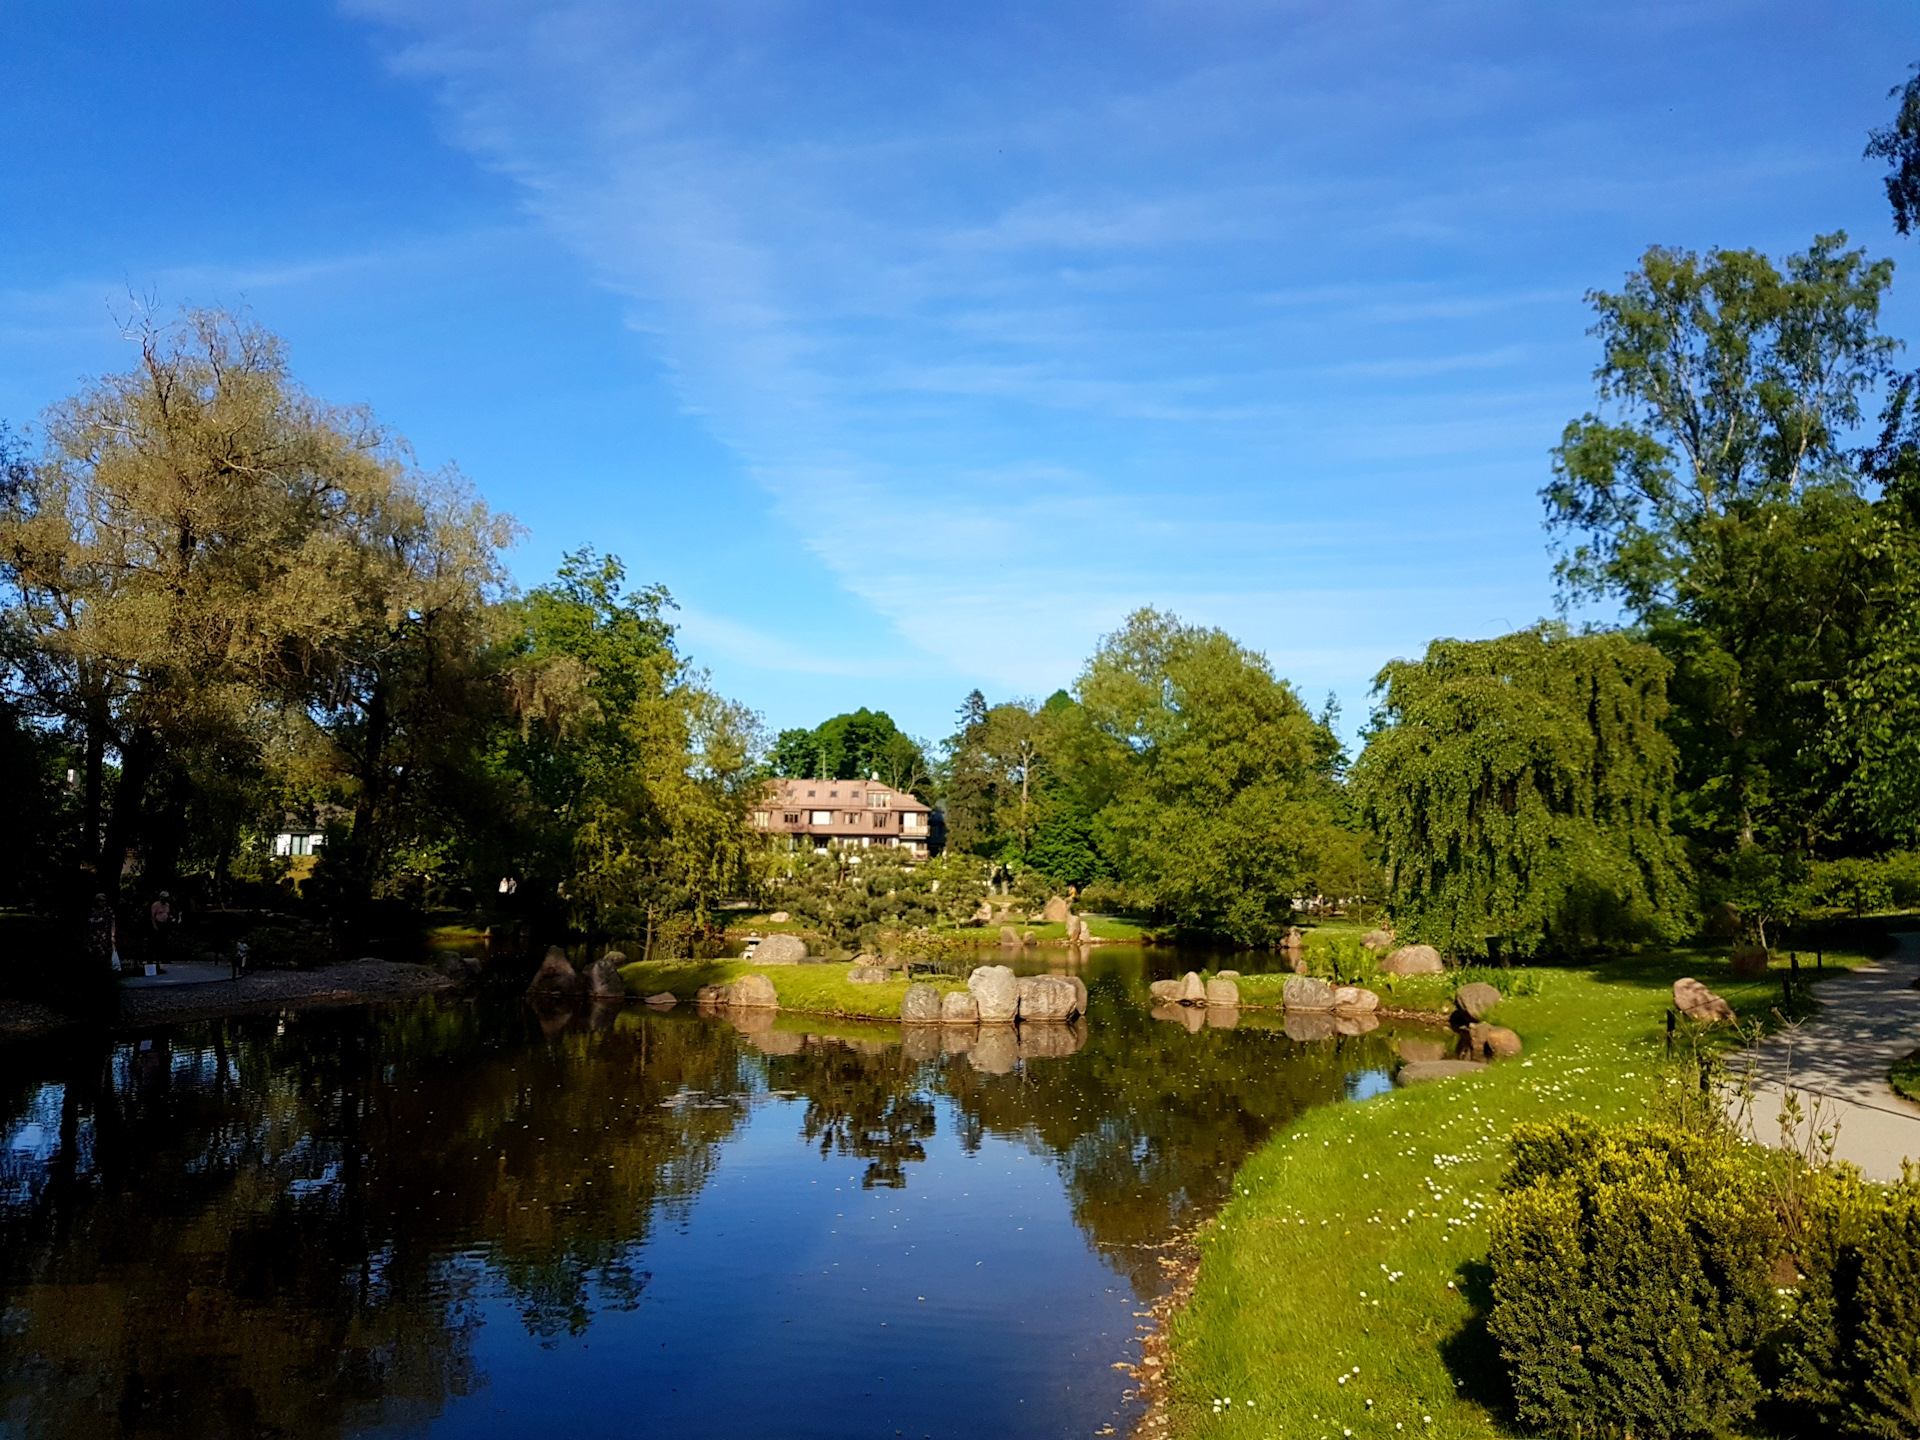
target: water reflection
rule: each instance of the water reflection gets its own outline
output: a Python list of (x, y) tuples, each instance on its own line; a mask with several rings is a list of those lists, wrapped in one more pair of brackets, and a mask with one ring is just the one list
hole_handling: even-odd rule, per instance
[[(758, 1352), (768, 1384), (790, 1386), (789, 1415), (812, 1415), (828, 1434), (861, 1407), (955, 1433), (1053, 1433), (1122, 1416), (1121, 1378), (1109, 1369), (1131, 1330), (1128, 1307), (1162, 1287), (1157, 1246), (1223, 1200), (1233, 1171), (1251, 1149), (1307, 1106), (1365, 1094), (1389, 1055), (1389, 1032), (1300, 1045), (1267, 1016), (1197, 1032), (1155, 1021), (1141, 999), (1150, 967), (1134, 956), (1089, 965), (1090, 1024), (907, 1032), (763, 1014), (739, 1019), (605, 1005), (534, 1010), (507, 996), (188, 1025), (143, 1041), (71, 1038), (0, 1059), (0, 1430), (23, 1437), (152, 1434), (328, 1436), (426, 1427), (456, 1411), (479, 1433), (524, 1433), (539, 1384), (562, 1385), (570, 1346), (651, 1326), (776, 1324), (768, 1307), (801, 1308), (825, 1331), (870, 1325), (866, 1308), (883, 1280), (960, 1290), (978, 1266), (1016, 1257), (1025, 1283), (1091, 1296), (1062, 1306), (1051, 1339), (1021, 1338), (1014, 1291), (971, 1290), (965, 1326), (916, 1308), (886, 1338), (905, 1375), (855, 1395), (802, 1346)], [(677, 1354), (673, 1380), (704, 1397), (697, 1421), (663, 1397), (651, 1434), (763, 1426), (755, 1395)], [(860, 1217), (902, 1233), (902, 1248), (858, 1252), (871, 1282), (848, 1284), (838, 1259), (785, 1273), (783, 1251), (841, 1254), (851, 1211), (822, 1190), (827, 1180), (876, 1197)], [(1043, 1352), (1051, 1400), (1018, 1406), (981, 1385), (956, 1398), (942, 1368), (958, 1359), (989, 1375), (1022, 1343)], [(701, 1205), (724, 1171), (740, 1181), (708, 1208), (777, 1245), (758, 1257), (702, 1239)], [(920, 1185), (919, 1201), (942, 1203), (948, 1253), (907, 1235), (914, 1212), (871, 1208)], [(1054, 1176), (1038, 1195), (1014, 1167), (988, 1174), (983, 1155), (1031, 1156)], [(649, 1298), (661, 1267), (692, 1274), (702, 1299)], [(1004, 1233), (1001, 1200), (1018, 1186), (1035, 1232)], [(1098, 1295), (1084, 1267), (1088, 1243), (1125, 1287)], [(646, 1351), (623, 1360), (623, 1385), (648, 1384)]]

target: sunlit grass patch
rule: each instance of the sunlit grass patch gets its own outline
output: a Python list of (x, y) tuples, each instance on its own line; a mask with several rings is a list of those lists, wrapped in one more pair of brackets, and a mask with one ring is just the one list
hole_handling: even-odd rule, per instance
[[(619, 970), (629, 993), (641, 997), (669, 991), (680, 1001), (692, 1000), (702, 985), (728, 983), (750, 972), (765, 975), (773, 985), (782, 1009), (825, 1015), (897, 1021), (909, 981), (903, 977), (877, 984), (851, 984), (846, 978), (850, 966), (845, 962), (798, 966), (765, 966), (735, 959), (695, 960), (632, 962)], [(928, 980), (942, 990), (964, 988), (964, 983), (947, 978)]]

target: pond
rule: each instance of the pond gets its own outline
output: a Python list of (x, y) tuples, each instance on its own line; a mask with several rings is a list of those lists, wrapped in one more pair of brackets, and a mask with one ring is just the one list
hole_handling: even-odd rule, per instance
[(1389, 1083), (1393, 1031), (1296, 1043), (1269, 1014), (1196, 1030), (1150, 1017), (1146, 981), (1184, 968), (1182, 956), (1107, 947), (1079, 965), (1091, 993), (1087, 1021), (1008, 1045), (920, 1039), (894, 1028), (781, 1015), (752, 1021), (631, 1006), (538, 1015), (513, 993), (207, 1022), (136, 1036), (64, 1036), (0, 1053), (0, 1431), (6, 1436), (639, 1436), (1066, 1436), (1127, 1431), (1139, 1412), (1128, 1391), (1145, 1304), (1165, 1289), (1169, 1241), (1217, 1208), (1247, 1153), (1310, 1106), (1368, 1097)]

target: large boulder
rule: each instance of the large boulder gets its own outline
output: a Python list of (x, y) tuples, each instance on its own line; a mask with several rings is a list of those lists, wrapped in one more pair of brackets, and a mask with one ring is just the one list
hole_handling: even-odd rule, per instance
[(951, 991), (945, 993), (942, 999), (941, 1020), (944, 1025), (976, 1026), (980, 1018), (978, 1001), (971, 992)]
[(1330, 1011), (1310, 1011), (1288, 1010), (1283, 1019), (1283, 1031), (1290, 1039), (1300, 1042), (1310, 1042), (1323, 1040), (1333, 1037), (1336, 1032), (1334, 1017)]
[(1285, 981), (1282, 993), (1283, 1007), (1289, 1011), (1331, 1011), (1334, 1004), (1334, 988), (1325, 981), (1315, 977), (1295, 975)]
[(436, 967), (440, 974), (460, 985), (472, 984), (479, 979), (482, 967), (478, 958), (460, 955), (450, 955), (442, 958)]
[(771, 981), (763, 975), (749, 974), (740, 977), (725, 988), (725, 1004), (732, 1008), (753, 1009), (778, 1009), (778, 996)]
[(624, 984), (620, 975), (618, 965), (611, 957), (604, 957), (590, 965), (585, 978), (589, 993), (596, 999), (623, 998), (625, 993)]
[(650, 1007), (658, 1009), (670, 1009), (675, 1007), (678, 1002), (676, 997), (672, 992), (664, 991), (644, 998), (644, 1003)]
[(877, 984), (889, 982), (894, 977), (885, 967), (856, 964), (849, 969), (846, 978), (850, 984)]
[(1474, 1056), (1489, 1058), (1510, 1058), (1522, 1054), (1522, 1043), (1519, 1036), (1512, 1030), (1482, 1022), (1476, 1022), (1467, 1028), (1466, 1034), (1470, 1049)]
[(1216, 977), (1206, 983), (1204, 997), (1206, 1005), (1211, 1008), (1237, 1008), (1240, 1004), (1240, 995), (1237, 985), (1233, 979)]
[(563, 995), (577, 995), (584, 992), (586, 983), (558, 947), (550, 949), (528, 987), (528, 994)]
[(1181, 989), (1177, 999), (1183, 1004), (1203, 1005), (1206, 1001), (1206, 991), (1205, 984), (1198, 973), (1190, 971), (1180, 981)]
[(1002, 946), (1011, 947), (1019, 947), (1022, 943), (1019, 931), (1013, 925), (1001, 925), (999, 932), (999, 942)]
[(1471, 1021), (1484, 1020), (1494, 1007), (1501, 1003), (1503, 996), (1494, 986), (1483, 982), (1473, 982), (1459, 988), (1455, 996), (1456, 1010)]
[(1019, 996), (1017, 980), (1012, 970), (1005, 966), (983, 966), (975, 969), (969, 976), (968, 989), (978, 1003), (978, 1020), (983, 1024), (1011, 1023), (1017, 1018)]
[(1351, 986), (1338, 986), (1333, 989), (1332, 1008), (1338, 1013), (1350, 1015), (1370, 1015), (1379, 1008), (1380, 1001), (1377, 993), (1361, 987)]
[(1015, 1030), (1009, 1026), (986, 1025), (981, 1028), (978, 1039), (967, 1051), (968, 1063), (978, 1071), (990, 1074), (1008, 1074), (1015, 1068), (1019, 1055)]
[(1066, 923), (1070, 917), (1070, 904), (1064, 897), (1054, 896), (1048, 899), (1041, 913), (1040, 919), (1042, 923)]
[(776, 934), (762, 940), (753, 955), (754, 963), (764, 965), (798, 965), (808, 958), (807, 945), (799, 936), (788, 934)]
[(1439, 952), (1430, 945), (1419, 944), (1397, 948), (1381, 960), (1378, 967), (1382, 973), (1398, 976), (1443, 973), (1445, 967)]
[(1690, 1019), (1712, 1025), (1721, 1021), (1735, 1022), (1735, 1013), (1727, 1002), (1695, 979), (1687, 977), (1676, 981), (1673, 986), (1673, 997), (1676, 1008)]
[(942, 1018), (942, 996), (940, 990), (929, 984), (917, 983), (909, 985), (901, 1005), (901, 1019), (903, 1023), (939, 1023)]
[(698, 987), (695, 997), (695, 1003), (702, 1007), (714, 1007), (726, 1004), (727, 986), (720, 984), (709, 984)]
[(1067, 1022), (1079, 1013), (1074, 987), (1063, 977), (1051, 975), (1022, 977), (1019, 983), (1018, 1015), (1021, 1021), (1052, 1022)]
[(1367, 932), (1362, 938), (1360, 943), (1365, 948), (1377, 954), (1387, 952), (1393, 949), (1395, 944), (1395, 933), (1390, 929), (1381, 928)]
[(776, 911), (769, 915), (768, 919), (773, 924), (788, 923), (790, 919), (789, 913), (784, 911)]
[(1149, 988), (1151, 996), (1156, 1003), (1168, 1005), (1178, 1004), (1185, 985), (1181, 980), (1169, 979), (1150, 982)]
[(1411, 1062), (1402, 1065), (1394, 1076), (1395, 1083), (1404, 1086), (1480, 1073), (1488, 1067), (1483, 1061), (1441, 1059)]
[(1290, 962), (1302, 960), (1304, 955), (1304, 937), (1298, 927), (1289, 927), (1279, 943), (1278, 949)]
[(1084, 1016), (1087, 1012), (1088, 1000), (1088, 991), (1083, 979), (1076, 975), (1068, 975), (1060, 977), (1067, 981), (1073, 988), (1075, 992), (1075, 1006), (1077, 1013)]

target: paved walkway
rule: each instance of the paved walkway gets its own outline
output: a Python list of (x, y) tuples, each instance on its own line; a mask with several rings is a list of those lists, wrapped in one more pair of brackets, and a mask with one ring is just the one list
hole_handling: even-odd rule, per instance
[[(1754, 1137), (1769, 1145), (1782, 1143), (1777, 1118), (1784, 1088), (1798, 1092), (1803, 1113), (1819, 1102), (1819, 1129), (1839, 1128), (1835, 1157), (1855, 1163), (1870, 1180), (1899, 1181), (1902, 1158), (1920, 1163), (1920, 1107), (1894, 1093), (1886, 1078), (1892, 1063), (1920, 1046), (1920, 931), (1897, 935), (1898, 949), (1889, 958), (1819, 983), (1815, 990), (1822, 1012), (1793, 1033), (1773, 1036), (1760, 1047), (1751, 1120)], [(1803, 1118), (1798, 1137), (1803, 1145), (1810, 1125)]]

